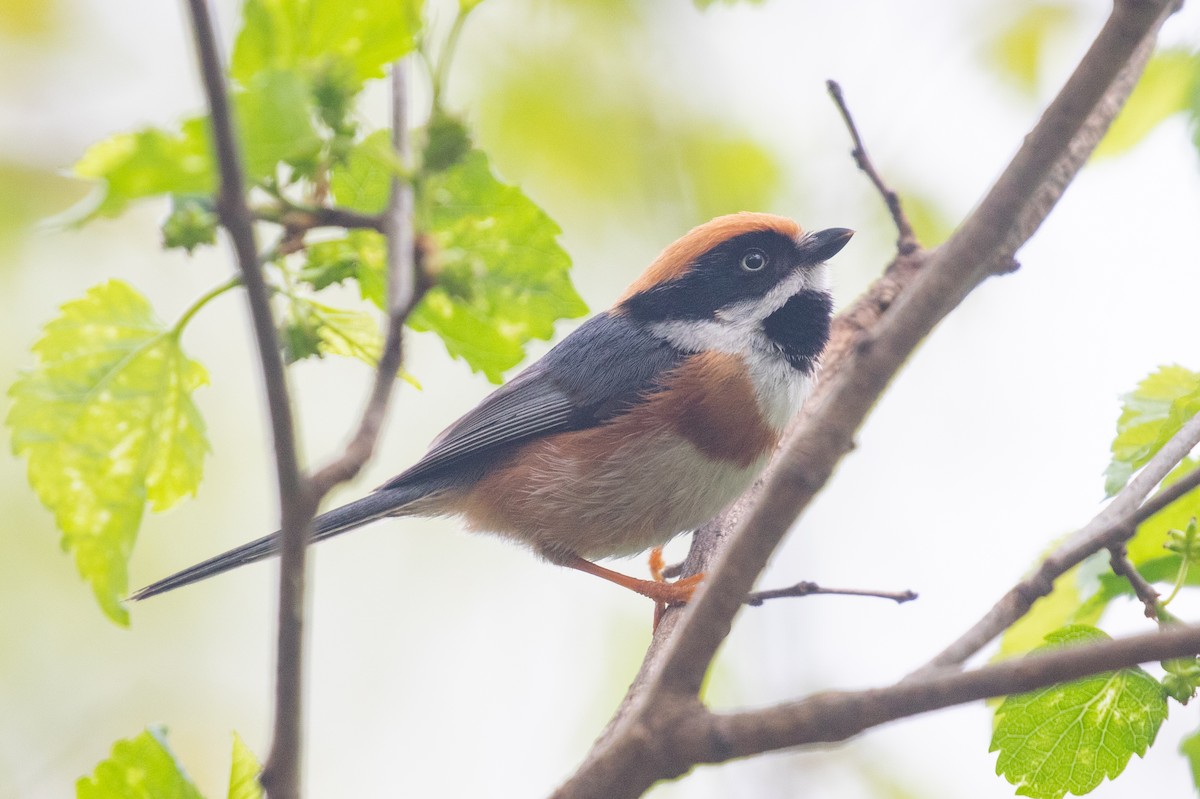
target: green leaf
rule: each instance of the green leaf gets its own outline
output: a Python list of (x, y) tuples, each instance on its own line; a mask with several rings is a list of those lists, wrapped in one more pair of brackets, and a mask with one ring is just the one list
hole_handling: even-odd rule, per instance
[(33, 348), (38, 360), (36, 367), (20, 376), (8, 392), (13, 401), (6, 421), (12, 431), (13, 452), (28, 457), (28, 480), (42, 502), (54, 512), (65, 549), (74, 553), (80, 574), (89, 581), (104, 612), (119, 624), (128, 624), (128, 613), (119, 601), (127, 590), (127, 564), (146, 503), (155, 511), (163, 511), (197, 490), (207, 449), (204, 424), (192, 400), (193, 391), (208, 380), (204, 368), (184, 355), (176, 335), (157, 320), (148, 302), (126, 283), (113, 280), (90, 289), (83, 298), (66, 303)]
[(98, 216), (115, 217), (132, 201), (162, 194), (211, 194), (215, 186), (207, 134), (203, 119), (189, 119), (177, 133), (154, 129), (115, 135), (90, 147), (73, 168), (79, 177), (104, 181), (103, 196), (97, 205), (82, 216), (86, 220)]
[[(1136, 534), (1127, 544), (1127, 552), (1132, 562), (1139, 567), (1167, 555), (1166, 546), (1169, 540), (1171, 530), (1186, 530), (1192, 518), (1200, 516), (1200, 487), (1185, 494), (1178, 500), (1148, 519), (1140, 525)], [(1167, 487), (1200, 466), (1200, 461), (1186, 458), (1163, 480), (1163, 487)], [(1170, 559), (1178, 567), (1178, 557)]]
[(352, 146), (343, 163), (332, 168), (331, 189), (338, 205), (370, 214), (377, 214), (385, 209), (389, 199), (392, 179), (404, 173), (403, 165), (393, 150), (389, 130), (379, 130)]
[(427, 179), (420, 200), (436, 252), (435, 284), (408, 320), (413, 329), (437, 332), (452, 356), (464, 358), (474, 371), (482, 371), (492, 382), (499, 382), (503, 372), (523, 359), (525, 344), (532, 339), (550, 339), (555, 320), (583, 315), (587, 310), (569, 278), (570, 258), (557, 242), (559, 227), (517, 188), (496, 180), (483, 153), (475, 150), (450, 170)]
[(1186, 758), (1191, 771), (1194, 787), (1200, 792), (1200, 730), (1187, 737), (1182, 740), (1180, 746), (1180, 751)]
[(1194, 95), (1200, 86), (1200, 54), (1177, 48), (1158, 52), (1151, 58), (1134, 90), (1096, 149), (1095, 157), (1109, 157), (1121, 154), (1133, 148), (1163, 121), (1177, 113), (1188, 110)]
[(305, 343), (306, 351), (298, 357), (290, 357), (289, 361), (298, 361), (301, 357), (335, 355), (354, 358), (373, 366), (377, 364), (382, 351), (383, 342), (378, 320), (366, 312), (328, 306), (311, 300), (296, 298), (291, 303), (291, 317), (303, 319), (303, 325), (310, 338)]
[(166, 731), (159, 727), (151, 727), (134, 738), (119, 741), (114, 745), (111, 756), (98, 764), (92, 776), (80, 778), (76, 784), (76, 799), (202, 799), (201, 795), (171, 752), (165, 740)]
[(306, 263), (297, 276), (318, 290), (352, 279), (356, 280), (362, 297), (374, 303), (382, 309), (386, 304), (386, 242), (379, 233), (369, 230), (353, 230), (341, 238), (310, 244), (306, 251)]
[(1054, 3), (1042, 3), (1026, 7), (1021, 15), (1010, 25), (1002, 30), (990, 48), (989, 56), (1005, 76), (1009, 77), (1023, 91), (1031, 95), (1036, 89), (1044, 55), (1057, 36), (1072, 25), (1078, 17), (1078, 8), (1073, 5)]
[(1117, 435), (1111, 446), (1113, 458), (1105, 473), (1107, 494), (1112, 497), (1126, 484), (1134, 472), (1144, 466), (1185, 423), (1200, 411), (1200, 374), (1174, 365), (1160, 368), (1142, 381), (1134, 391), (1123, 398), (1123, 407), (1117, 423)]
[(236, 94), (234, 98), (239, 134), (243, 146), (244, 170), (251, 180), (257, 180), (274, 174), (277, 164), (281, 162), (295, 166), (304, 171), (310, 170), (321, 150), (322, 143), (313, 123), (313, 102), (308, 84), (297, 73), (278, 70), (269, 70), (253, 76), (245, 90)]
[(230, 72), (236, 80), (247, 83), (258, 73), (268, 69), (291, 70), (298, 68), (311, 72), (326, 68), (330, 61), (341, 61), (359, 81), (383, 76), (385, 65), (412, 51), (420, 25), (420, 15), (423, 4), (420, 0), (248, 0), (243, 8), (243, 26), (236, 40)]
[(264, 792), (259, 782), (258, 777), (262, 770), (261, 766), (254, 754), (246, 745), (238, 734), (234, 732), (233, 741), (233, 750), (228, 799), (263, 799)]
[[(131, 133), (119, 134), (90, 147), (73, 169), (79, 177), (104, 181), (103, 198), (81, 216), (84, 221), (99, 216), (112, 217), (121, 213), (131, 201), (164, 194), (187, 195), (212, 195), (217, 183), (210, 149), (207, 116), (187, 119), (177, 133), (153, 128)], [(245, 90), (237, 92), (233, 99), (244, 164), (244, 172), (253, 182), (274, 174), (279, 162), (307, 169), (320, 153), (322, 143), (313, 125), (313, 103), (307, 84), (294, 73), (269, 71), (255, 77)]]
[[(1094, 789), (1104, 778), (1113, 779), (1122, 772), (1133, 753), (1143, 757), (1168, 713), (1162, 686), (1141, 668), (1131, 668), (1008, 697), (997, 710), (995, 728), (989, 751), (999, 751), (996, 771), (1017, 787), (1017, 794), (1042, 799), (1059, 799), (1068, 792), (1080, 796)], [(1043, 650), (1109, 639), (1102, 631), (1086, 626), (1071, 626), (1048, 635)]]

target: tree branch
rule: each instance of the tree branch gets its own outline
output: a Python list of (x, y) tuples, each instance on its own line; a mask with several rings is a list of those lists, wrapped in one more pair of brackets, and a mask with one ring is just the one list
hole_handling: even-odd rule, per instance
[(845, 101), (841, 86), (835, 80), (826, 80), (827, 89), (842, 117), (854, 144), (851, 154), (860, 170), (866, 174), (882, 197), (897, 229), (897, 252), (903, 255), (915, 252), (920, 246), (911, 224), (903, 210), (899, 196), (895, 191), (888, 187), (870, 159), (855, 123)]
[(346, 208), (322, 206), (304, 206), (279, 203), (279, 204), (257, 206), (253, 210), (254, 218), (295, 230), (308, 230), (323, 227), (339, 227), (349, 229), (370, 229), (382, 232), (385, 217), (368, 215)]
[(744, 603), (751, 606), (759, 606), (768, 600), (786, 598), (797, 598), (815, 595), (855, 596), (886, 599), (902, 604), (917, 599), (918, 595), (911, 590), (899, 591), (887, 591), (863, 589), (841, 589), (824, 587), (809, 581), (802, 581), (790, 587), (752, 592), (745, 598)]
[(1163, 622), (1159, 617), (1159, 605), (1161, 597), (1153, 587), (1141, 574), (1130, 560), (1124, 543), (1108, 546), (1111, 567), (1114, 573), (1126, 579), (1130, 584), (1136, 596), (1143, 605), (1145, 616), (1152, 620)]
[(248, 207), (241, 162), (217, 40), (206, 0), (188, 0), (201, 77), (210, 111), (213, 144), (220, 177), (216, 207), (223, 226), (228, 230), (247, 293), (272, 424), (280, 505), (282, 546), (275, 718), (272, 748), (261, 779), (273, 799), (289, 799), (299, 796), (304, 575), (304, 550), (309, 527), (316, 503), (299, 468), (291, 406), (267, 290), (257, 252), (252, 215)]
[(1200, 626), (1174, 625), (1164, 630), (1086, 645), (1039, 652), (966, 672), (936, 672), (917, 680), (905, 680), (886, 688), (852, 692), (830, 692), (764, 710), (717, 716), (713, 733), (707, 741), (721, 741), (720, 749), (710, 743), (698, 742), (708, 757), (698, 758), (693, 762), (714, 762), (800, 745), (840, 741), (879, 724), (977, 700), (1031, 691), (1047, 686), (1149, 662), (1188, 656), (1200, 652)]
[[(388, 312), (386, 338), (371, 391), (356, 432), (341, 456), (318, 471), (313, 479), (316, 492), (322, 496), (339, 483), (353, 478), (372, 455), (383, 423), (397, 372), (403, 360), (402, 338), (405, 321), (419, 299), (415, 281), (412, 186), (408, 181), (393, 177), (389, 205), (381, 219), (381, 229), (387, 241)], [(398, 158), (406, 164), (409, 158), (407, 108), (408, 100), (406, 63), (402, 60), (393, 64), (391, 74), (392, 108), (392, 143)]]
[(764, 479), (716, 523), (699, 532), (688, 565), (710, 573), (694, 601), (682, 612), (669, 612), (660, 625), (642, 667), (623, 703), (580, 769), (562, 787), (555, 796), (635, 796), (626, 786), (647, 786), (665, 775), (662, 746), (647, 746), (646, 732), (657, 720), (691, 712), (704, 675), (746, 595), (790, 525), (829, 478), (838, 461), (853, 447), (853, 436), (886, 386), (925, 335), (987, 276), (1010, 271), (1016, 250), (1039, 226), (1100, 139), (1128, 95), (1149, 56), (1157, 30), (1174, 9), (1174, 0), (1118, 0), (1109, 19), (1078, 67), (988, 194), (946, 243), (925, 258), (897, 258), (885, 276), (896, 286), (876, 321), (866, 309), (867, 326), (856, 329), (854, 316), (846, 322), (852, 332), (833, 354), (841, 363), (827, 372)]
[(1051, 592), (1056, 579), (1090, 555), (1106, 547), (1119, 545), (1132, 536), (1140, 524), (1163, 508), (1162, 497), (1177, 499), (1200, 483), (1200, 468), (1193, 471), (1149, 501), (1141, 501), (1200, 441), (1200, 415), (1196, 415), (1182, 428), (1098, 515), (1043, 560), (1037, 571), (1014, 586), (971, 628), (916, 672), (913, 676), (960, 664), (977, 652), (1029, 611), (1035, 601)]

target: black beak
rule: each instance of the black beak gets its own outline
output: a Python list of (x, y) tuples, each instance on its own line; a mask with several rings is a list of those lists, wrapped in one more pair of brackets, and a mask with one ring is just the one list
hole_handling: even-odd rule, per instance
[(842, 228), (831, 228), (807, 234), (800, 242), (799, 247), (808, 262), (813, 263), (823, 262), (840, 252), (854, 234), (853, 230)]

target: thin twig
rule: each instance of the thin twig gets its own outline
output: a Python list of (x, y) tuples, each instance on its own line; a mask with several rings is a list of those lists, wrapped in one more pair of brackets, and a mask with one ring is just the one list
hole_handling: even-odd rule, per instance
[(1161, 509), (1162, 496), (1183, 496), (1193, 472), (1150, 500), (1143, 501), (1149, 493), (1200, 441), (1200, 413), (1183, 426), (1179, 431), (1114, 498), (1109, 504), (1086, 525), (1068, 538), (1066, 542), (1045, 558), (1035, 572), (1010, 589), (978, 622), (911, 676), (961, 664), (1028, 612), (1035, 602), (1052, 591), (1055, 580), (1089, 556), (1107, 547), (1121, 544), (1131, 536), (1142, 522)]
[(1144, 613), (1147, 618), (1161, 622), (1159, 611), (1160, 596), (1150, 583), (1144, 578), (1133, 563), (1129, 560), (1124, 542), (1108, 547), (1111, 567), (1114, 573), (1126, 579), (1134, 590), (1135, 595), (1144, 606)]
[(188, 0), (201, 75), (210, 111), (214, 149), (221, 180), (216, 204), (219, 217), (230, 236), (247, 293), (272, 423), (280, 504), (282, 545), (275, 717), (272, 747), (261, 779), (272, 799), (293, 799), (299, 795), (304, 587), (304, 552), (308, 528), (316, 506), (299, 467), (291, 408), (267, 290), (257, 252), (252, 215), (248, 207), (240, 157), (216, 35), (206, 0)]
[[(373, 453), (385, 416), (397, 372), (403, 360), (402, 338), (405, 321), (418, 300), (414, 266), (414, 236), (412, 224), (413, 194), (410, 182), (394, 176), (388, 208), (382, 218), (382, 229), (388, 243), (388, 299), (387, 332), (371, 392), (356, 432), (341, 456), (318, 471), (313, 478), (315, 489), (322, 496), (334, 486), (355, 476)], [(391, 74), (392, 108), (392, 141), (397, 157), (405, 164), (409, 158), (407, 106), (408, 100), (407, 71), (404, 60), (393, 63)]]
[(271, 204), (257, 206), (252, 210), (256, 219), (280, 225), (291, 230), (305, 231), (323, 227), (337, 227), (349, 229), (369, 229), (382, 232), (384, 216), (364, 214), (347, 208), (318, 206), (303, 206), (292, 204)]
[(869, 157), (862, 139), (846, 103), (840, 86), (835, 80), (827, 80), (826, 85), (829, 93), (839, 111), (850, 134), (854, 147), (851, 153), (860, 170), (867, 175), (885, 201), (898, 233), (897, 246), (898, 251), (902, 256), (916, 251), (920, 246), (911, 224), (903, 210), (899, 195), (887, 185)]
[(797, 598), (820, 594), (825, 595), (858, 596), (886, 599), (902, 604), (917, 599), (918, 595), (910, 590), (896, 592), (864, 589), (848, 589), (828, 588), (809, 581), (802, 581), (790, 587), (753, 592), (746, 597), (745, 604), (752, 606), (761, 606), (766, 600), (785, 598)]

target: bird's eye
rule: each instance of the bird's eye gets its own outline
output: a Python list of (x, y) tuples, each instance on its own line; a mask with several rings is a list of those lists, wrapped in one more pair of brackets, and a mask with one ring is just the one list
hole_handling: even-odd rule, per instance
[(743, 271), (750, 272), (757, 272), (762, 270), (768, 264), (768, 258), (766, 254), (760, 250), (756, 249), (752, 249), (744, 253), (741, 259), (740, 265)]

